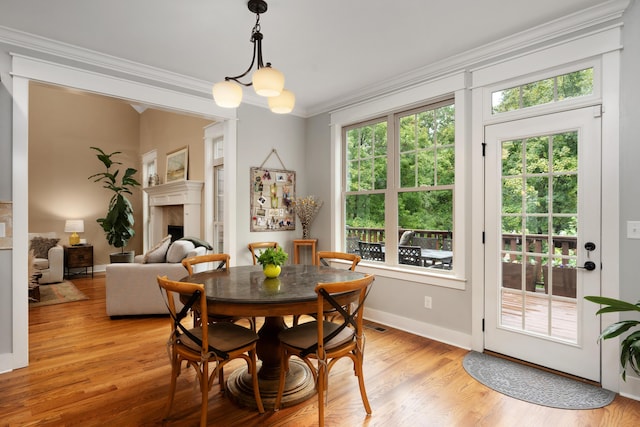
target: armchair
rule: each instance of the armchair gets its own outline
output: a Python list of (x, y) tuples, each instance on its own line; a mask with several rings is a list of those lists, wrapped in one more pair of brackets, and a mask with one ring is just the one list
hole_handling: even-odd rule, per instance
[(62, 245), (58, 244), (59, 240), (55, 233), (29, 233), (30, 249), (34, 254), (33, 266), (42, 275), (38, 281), (39, 284), (55, 283), (62, 282), (64, 277), (64, 251)]

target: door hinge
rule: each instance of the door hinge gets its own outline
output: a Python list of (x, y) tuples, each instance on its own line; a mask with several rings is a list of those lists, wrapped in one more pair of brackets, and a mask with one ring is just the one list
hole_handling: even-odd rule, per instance
[(602, 105), (597, 105), (593, 107), (593, 114), (594, 118), (596, 118), (601, 117), (604, 111)]
[(485, 157), (486, 153), (486, 147), (487, 145), (484, 141), (482, 144), (482, 156)]
[(482, 330), (484, 333), (485, 329), (485, 320), (483, 317), (482, 322)]
[(485, 244), (485, 233), (483, 230), (482, 235), (482, 244)]

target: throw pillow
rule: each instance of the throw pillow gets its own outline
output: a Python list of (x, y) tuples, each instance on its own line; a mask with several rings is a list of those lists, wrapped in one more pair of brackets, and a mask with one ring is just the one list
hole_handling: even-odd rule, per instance
[(33, 251), (36, 258), (48, 258), (48, 250), (57, 245), (60, 239), (58, 238), (51, 238), (35, 237), (31, 240), (30, 249)]
[(402, 234), (399, 243), (400, 246), (409, 246), (414, 235), (414, 231), (408, 230)]
[(161, 263), (165, 262), (166, 254), (168, 250), (169, 246), (171, 242), (171, 235), (167, 235), (164, 239), (153, 248), (146, 253), (143, 260), (143, 263)]
[(166, 254), (166, 263), (178, 263), (182, 261), (191, 251), (195, 249), (195, 245), (191, 242), (186, 240), (177, 240), (171, 244)]

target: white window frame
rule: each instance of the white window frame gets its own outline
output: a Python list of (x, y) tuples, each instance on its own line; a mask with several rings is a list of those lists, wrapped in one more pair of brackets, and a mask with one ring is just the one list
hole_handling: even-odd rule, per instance
[[(453, 220), (455, 227), (453, 247), (455, 251), (456, 267), (453, 272), (412, 269), (397, 265), (361, 262), (359, 266), (360, 270), (373, 273), (379, 276), (462, 290), (466, 288), (467, 274), (467, 257), (469, 218), (465, 214), (470, 195), (468, 194), (470, 175), (465, 165), (469, 164), (470, 141), (467, 108), (469, 104), (469, 93), (465, 86), (469, 78), (465, 72), (459, 72), (424, 83), (418, 84), (404, 91), (377, 98), (371, 101), (331, 113), (331, 208), (332, 213), (331, 234), (332, 248), (342, 248), (344, 244), (344, 210), (342, 194), (342, 182), (344, 163), (342, 152), (342, 128), (349, 125), (436, 102), (449, 98), (454, 98), (455, 114), (455, 146), (456, 154), (455, 163), (456, 173)], [(392, 209), (393, 215), (397, 216), (396, 205), (385, 209)]]
[[(149, 196), (147, 192), (143, 190), (142, 195), (143, 199), (142, 203), (143, 209), (143, 252), (146, 253), (149, 249), (153, 247), (153, 242), (150, 242), (150, 238), (151, 234), (150, 229), (150, 219)], [(157, 150), (154, 149), (142, 155), (142, 170), (143, 188), (149, 187), (149, 177), (152, 169), (154, 174), (158, 172), (157, 163)]]

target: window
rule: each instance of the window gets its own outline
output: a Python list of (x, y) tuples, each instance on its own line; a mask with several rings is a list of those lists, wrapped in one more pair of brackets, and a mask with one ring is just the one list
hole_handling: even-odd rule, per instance
[(496, 114), (549, 103), (561, 101), (567, 99), (590, 95), (593, 93), (593, 67), (553, 77), (498, 91), (492, 92), (492, 114)]
[(224, 162), (223, 139), (218, 139), (214, 141), (213, 158), (213, 198), (214, 202), (213, 221), (214, 237), (213, 242), (214, 250), (219, 253), (224, 253)]
[(453, 99), (343, 128), (344, 153), (345, 163), (343, 197), (345, 212), (345, 247), (348, 252), (359, 253), (365, 260), (393, 265), (403, 264), (421, 268), (434, 268), (448, 270), (453, 269), (453, 209), (455, 174), (455, 113)]

